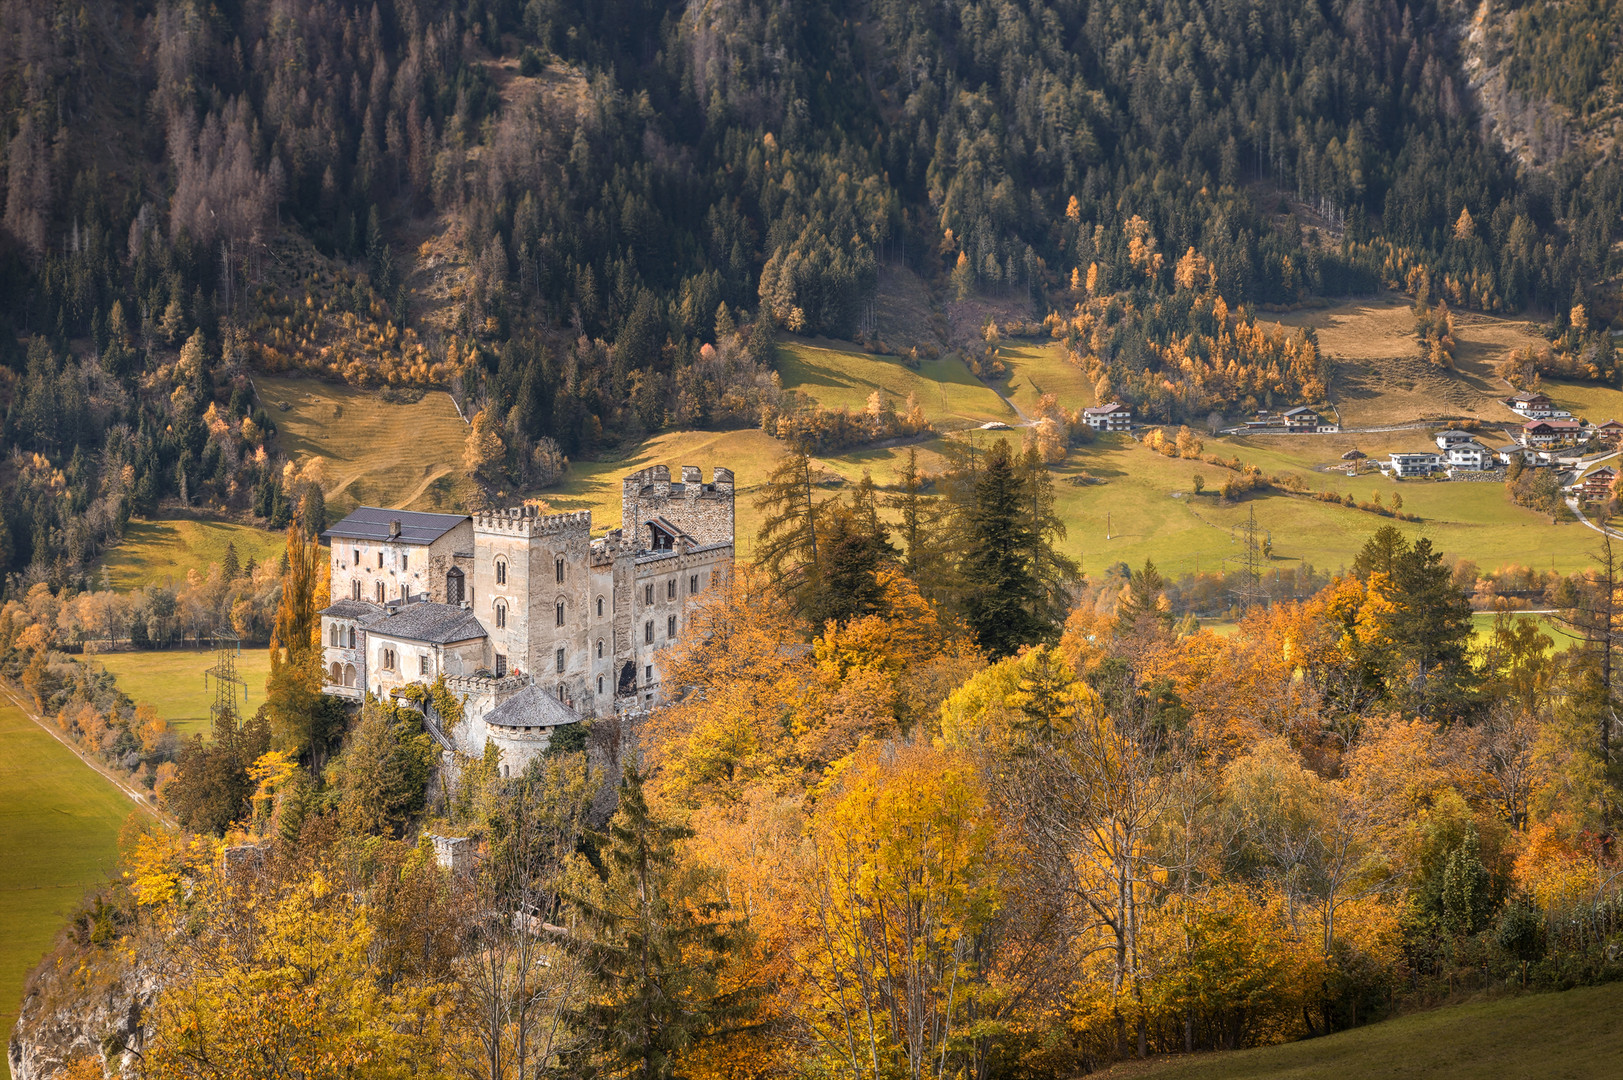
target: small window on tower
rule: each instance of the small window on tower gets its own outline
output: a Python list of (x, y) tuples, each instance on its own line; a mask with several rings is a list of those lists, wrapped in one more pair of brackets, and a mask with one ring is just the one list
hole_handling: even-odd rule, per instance
[(357, 578), (352, 581), (352, 599), (359, 602), (362, 598), (362, 582)]
[(667, 581), (667, 599), (675, 599), (677, 592), (677, 583), (675, 578), (672, 578)]
[(652, 643), (654, 639), (653, 636), (653, 627), (654, 625), (652, 620), (648, 620), (645, 624), (645, 643)]
[(497, 678), (505, 677), (507, 670), (507, 659), (505, 654), (497, 653), (495, 656), (495, 674)]
[(376, 601), (381, 604), (385, 601), (385, 584), (380, 580), (375, 583)]
[(381, 549), (378, 553), (378, 568), (382, 569), (384, 565), (384, 554)]
[(565, 669), (565, 651), (562, 647), (556, 650), (555, 658), (556, 664), (556, 671), (561, 674)]
[(645, 683), (651, 683), (652, 679), (652, 669), (651, 665), (645, 665)]
[(419, 675), (426, 676), (430, 674), (430, 665), (427, 655), (420, 655)]
[(604, 653), (604, 643), (600, 638), (596, 644), (596, 654), (598, 658), (602, 658)]
[(696, 594), (698, 591), (698, 575), (690, 575), (689, 586), (689, 591), (690, 595)]
[(505, 560), (498, 559), (495, 564), (496, 584), (501, 585), (506, 584), (507, 570), (507, 565)]
[(602, 618), (604, 615), (604, 597), (599, 596), (596, 601), (596, 611), (597, 617)]
[(599, 675), (596, 681), (597, 693), (601, 695), (604, 689), (604, 680), (603, 676)]
[(352, 559), (351, 565), (358, 568), (360, 561), (360, 556), (359, 549), (352, 549), (353, 558)]
[(667, 627), (667, 634), (668, 638), (674, 639), (676, 635), (677, 625), (676, 615), (668, 616)]
[(556, 625), (562, 627), (565, 622), (565, 607), (564, 602), (560, 601), (556, 603)]
[(654, 585), (650, 583), (645, 585), (645, 597), (644, 601), (645, 605), (652, 605), (654, 602)]
[(556, 581), (559, 583), (564, 583), (564, 568), (565, 564), (563, 558), (558, 558), (555, 562)]
[(407, 572), (409, 558), (408, 554), (402, 552), (400, 559), (400, 568), (402, 573)]
[(506, 604), (497, 601), (494, 612), (495, 616), (495, 623), (497, 628), (505, 628), (506, 622)]

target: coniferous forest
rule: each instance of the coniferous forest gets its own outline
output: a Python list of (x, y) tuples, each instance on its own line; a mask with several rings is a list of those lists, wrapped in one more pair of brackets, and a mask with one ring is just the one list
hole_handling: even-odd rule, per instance
[[(1548, 165), (1528, 170), (1490, 133), (1461, 69), (1461, 13), (1440, 3), (832, 3), (306, 2), (11, 2), (0, 8), (0, 166), (4, 177), (0, 317), (12, 483), (0, 556), (8, 572), (71, 582), (128, 518), (167, 500), (219, 502), (281, 525), (309, 500), (277, 460), (274, 419), (255, 407), (250, 372), (304, 370), (370, 387), (450, 386), (488, 417), (493, 478), (514, 486), (550, 474), (548, 463), (666, 427), (754, 424), (770, 401), (773, 332), (861, 336), (880, 266), (906, 267), (949, 292), (1029, 299), (1033, 316), (1069, 320), (1085, 366), (1154, 420), (1177, 421), (1325, 385), (1311, 342), (1271, 342), (1247, 329), (1253, 307), (1393, 287), (1457, 309), (1545, 312), (1561, 326), (1575, 304), (1605, 319), (1623, 179), (1611, 154), (1579, 139)], [(1525, 58), (1565, 46), (1572, 33), (1535, 4), (1500, 44), (1511, 84), (1528, 99), (1605, 106), (1611, 77), (1599, 62), (1583, 67), (1583, 87), (1552, 88)], [(1611, 377), (1610, 337), (1578, 333), (1547, 362)]]
[[(125, 825), (115, 871), (85, 896), (29, 985), (9, 1058), (18, 1080), (201, 1077), (1058, 1080), (1135, 1056), (1232, 1050), (1353, 1030), (1413, 1009), (1623, 980), (1622, 728), (1623, 558), (1602, 526), (1589, 569), (1479, 568), (1443, 549), (1397, 493), (1366, 503), (1212, 452), (1193, 429), (1281, 403), (1328, 402), (1335, 371), (1314, 335), (1263, 315), (1390, 290), (1412, 300), (1420, 367), (1453, 369), (1458, 317), (1527, 315), (1549, 344), (1507, 352), (1495, 373), (1524, 390), (1545, 378), (1616, 390), (1623, 162), (1612, 145), (1623, 15), (1611, 0), (827, 0), (0, 0), (0, 672), (11, 700), (154, 810)], [(293, 456), (262, 381), (296, 374), (412, 404), (443, 388), (464, 420), (467, 503), (548, 487), (571, 466), (680, 429), (762, 429), (785, 450), (738, 491), (757, 523), (732, 574), (671, 622), (659, 707), (559, 727), (527, 768), (442, 748), (426, 715), (453, 732), (467, 717), (444, 680), (350, 706), (321, 692), (329, 514), (320, 458)], [(1094, 434), (1056, 393), (1040, 393), (1025, 440), (944, 441), (932, 474), (910, 446), (895, 485), (830, 484), (812, 455), (930, 435), (920, 400), (827, 411), (783, 385), (781, 341), (829, 338), (888, 355), (875, 319), (885, 281), (902, 278), (933, 308), (993, 300), (1010, 334), (1046, 337), (1104, 401), (1130, 404), (1146, 446), (1232, 505), (1268, 491), (1331, 503), (1360, 527), (1351, 566), (1277, 565), (1252, 513), (1224, 570), (1172, 578), (1150, 562), (1079, 565), (1049, 468)], [(82, 652), (200, 641), (220, 625), (269, 649), (270, 680), (250, 710), (222, 706), (187, 739)], [(119, 594), (96, 568), (135, 520), (196, 512), (286, 532), (285, 553)], [(1563, 514), (1556, 475), (1517, 456), (1504, 481), (1517, 514)], [(1000, 373), (992, 320), (985, 354), (961, 357), (982, 390)]]

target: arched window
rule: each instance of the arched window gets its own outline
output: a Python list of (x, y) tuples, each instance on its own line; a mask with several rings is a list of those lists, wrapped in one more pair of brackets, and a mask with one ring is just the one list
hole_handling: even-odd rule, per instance
[(603, 693), (604, 685), (604, 679), (602, 675), (598, 675), (596, 681), (597, 693), (601, 695)]
[(358, 579), (352, 579), (352, 599), (359, 602), (362, 598), (362, 582)]
[(460, 604), (464, 598), (464, 589), (465, 581), (463, 571), (459, 568), (453, 567), (446, 574), (446, 602), (452, 604)]
[(506, 584), (507, 576), (507, 564), (505, 559), (498, 558), (495, 563), (495, 568), (496, 584), (501, 585)]
[(644, 597), (644, 601), (645, 605), (652, 605), (654, 602), (654, 587), (652, 583), (645, 584)]
[(565, 603), (561, 600), (556, 603), (556, 626), (563, 626), (565, 622)]
[(557, 648), (555, 657), (556, 671), (560, 674), (564, 672), (566, 665), (566, 656), (564, 648)]
[(339, 644), (338, 636), (340, 630), (336, 624), (332, 624), (329, 628), (328, 645), (335, 647)]
[(555, 559), (555, 574), (557, 583), (563, 583), (565, 579), (565, 561), (561, 558)]
[(497, 628), (505, 628), (506, 622), (506, 606), (504, 602), (497, 601), (494, 608), (495, 620), (495, 624)]
[(596, 611), (597, 617), (602, 618), (604, 615), (604, 597), (598, 596), (596, 602)]
[(329, 684), (334, 686), (341, 685), (342, 681), (342, 667), (338, 662), (334, 662), (331, 666)]
[(347, 647), (352, 649), (356, 647), (356, 629), (352, 626), (347, 629)]
[(669, 615), (667, 622), (667, 634), (668, 638), (674, 639), (676, 635), (676, 624), (677, 620), (675, 615)]
[(351, 688), (356, 687), (356, 669), (351, 663), (344, 666), (343, 679), (343, 686)]
[(381, 604), (385, 602), (385, 583), (380, 580), (375, 583), (375, 589), (376, 601)]
[(652, 620), (645, 621), (645, 643), (652, 643), (654, 639), (654, 624)]
[(667, 580), (667, 599), (675, 599), (677, 592), (677, 582), (674, 577)]
[(597, 658), (602, 658), (604, 653), (604, 642), (599, 638), (596, 644), (596, 654)]

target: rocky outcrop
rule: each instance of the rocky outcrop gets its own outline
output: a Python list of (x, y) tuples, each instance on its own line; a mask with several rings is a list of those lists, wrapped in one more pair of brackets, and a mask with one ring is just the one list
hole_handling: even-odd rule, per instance
[(106, 948), (81, 947), (66, 938), (41, 964), (29, 981), (17, 1020), (7, 1043), (8, 1062), (13, 1080), (51, 1080), (66, 1064), (89, 1056), (99, 1059), (107, 1077), (132, 1076), (144, 1036), (143, 1017), (159, 988), (151, 965), (143, 962), (142, 949), (125, 944)]

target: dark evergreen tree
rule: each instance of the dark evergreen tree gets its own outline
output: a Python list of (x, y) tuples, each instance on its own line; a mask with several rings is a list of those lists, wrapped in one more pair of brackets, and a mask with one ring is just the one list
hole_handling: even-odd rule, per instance
[(981, 460), (974, 482), (973, 501), (965, 517), (968, 545), (963, 571), (967, 593), (964, 612), (980, 646), (996, 658), (1011, 655), (1021, 646), (1037, 641), (1049, 628), (1036, 617), (1042, 601), (1031, 558), (1033, 545), (1026, 483), (1006, 441), (995, 441)]

